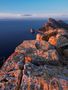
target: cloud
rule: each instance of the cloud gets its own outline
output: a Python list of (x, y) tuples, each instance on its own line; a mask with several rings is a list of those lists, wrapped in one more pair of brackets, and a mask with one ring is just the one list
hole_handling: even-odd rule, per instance
[(43, 14), (34, 14), (34, 17), (60, 17), (65, 16), (63, 17), (68, 17), (68, 14), (58, 13), (45, 13)]
[(0, 19), (9, 18), (28, 18), (31, 17), (38, 18), (42, 17), (40, 18), (48, 17), (46, 18), (51, 17), (68, 17), (68, 14), (64, 15), (66, 14), (61, 13), (57, 14), (59, 13), (49, 13), (39, 14), (41, 13), (37, 14), (33, 13), (35, 14), (24, 14), (12, 13), (0, 13)]
[(8, 13), (0, 13), (0, 18), (21, 18), (21, 15), (20, 14)]

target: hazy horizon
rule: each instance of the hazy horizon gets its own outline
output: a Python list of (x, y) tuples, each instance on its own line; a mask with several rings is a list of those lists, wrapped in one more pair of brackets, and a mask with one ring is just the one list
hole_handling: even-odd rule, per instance
[(21, 18), (25, 16), (28, 17), (68, 17), (68, 0), (0, 0), (0, 18)]
[(48, 13), (44, 14), (27, 14), (29, 13), (25, 14), (15, 13), (0, 13), (0, 19), (4, 19), (13, 18), (20, 18), (18, 19), (23, 18), (47, 18), (51, 17), (56, 18), (61, 18), (59, 17), (64, 18), (68, 18), (68, 15), (62, 14), (58, 14), (54, 13), (50, 14), (51, 13), (47, 14)]

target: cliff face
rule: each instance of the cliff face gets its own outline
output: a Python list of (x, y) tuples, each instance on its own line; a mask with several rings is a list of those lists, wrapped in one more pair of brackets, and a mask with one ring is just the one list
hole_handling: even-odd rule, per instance
[[(41, 34), (37, 34), (36, 39), (37, 40), (27, 40), (25, 41), (17, 47), (16, 47), (15, 51), (6, 61), (2, 67), (0, 71), (0, 90), (67, 90), (68, 88), (68, 67), (67, 69), (68, 61), (68, 34), (66, 30), (65, 29), (61, 29), (57, 27), (57, 29), (50, 26), (47, 26), (50, 28), (46, 29), (47, 28), (45, 25), (45, 28), (44, 33), (42, 29), (40, 31), (43, 33)], [(55, 20), (51, 21), (52, 22)]]

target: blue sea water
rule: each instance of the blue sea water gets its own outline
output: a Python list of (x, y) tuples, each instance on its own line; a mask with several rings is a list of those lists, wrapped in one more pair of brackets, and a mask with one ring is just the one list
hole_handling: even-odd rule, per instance
[[(0, 23), (0, 58), (5, 57), (6, 58), (10, 55), (12, 54), (10, 53), (13, 53), (15, 49), (19, 44), (23, 42), (23, 40), (26, 40), (35, 39), (35, 35), (33, 35), (30, 33), (30, 29), (32, 28), (37, 30), (39, 28), (45, 23), (46, 23), (47, 19), (16, 19), (18, 20), (14, 19), (13, 20), (9, 19), (4, 19), (2, 20), (1, 18)], [(66, 22), (68, 22), (67, 20)]]
[(16, 19), (18, 20), (14, 19), (13, 20), (9, 19), (2, 19), (4, 20), (0, 20), (0, 58), (3, 57), (8, 57), (12, 52), (13, 54), (13, 52), (18, 45), (22, 42), (23, 42), (23, 40), (35, 39), (35, 35), (33, 35), (30, 33), (30, 29), (32, 28), (37, 30), (39, 28), (48, 20), (44, 19)]

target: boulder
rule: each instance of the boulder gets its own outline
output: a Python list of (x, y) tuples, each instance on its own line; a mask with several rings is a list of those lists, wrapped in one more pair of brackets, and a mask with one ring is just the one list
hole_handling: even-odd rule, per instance
[(37, 41), (35, 44), (36, 48), (40, 49), (45, 51), (50, 49), (54, 49), (54, 46), (53, 46), (49, 43), (46, 41), (43, 40), (39, 42)]
[(34, 54), (30, 56), (32, 59), (31, 63), (33, 63), (35, 65), (42, 65), (46, 64), (55, 65), (59, 64), (59, 62), (60, 58), (58, 53), (55, 49), (51, 50), (53, 49), (46, 51), (45, 52), (41, 51), (37, 51), (36, 54)]
[(41, 41), (42, 39), (42, 35), (41, 34), (37, 34), (36, 36), (36, 40)]
[(66, 37), (62, 36), (61, 36), (57, 39), (57, 43), (56, 46), (59, 47), (63, 47), (68, 45), (68, 39)]
[(56, 29), (52, 30), (54, 29), (50, 29), (47, 31), (43, 33), (45, 34), (42, 34), (42, 40), (48, 41), (51, 36), (56, 36), (57, 34), (57, 30)]
[(56, 46), (57, 42), (57, 40), (55, 36), (51, 36), (48, 41), (50, 44)]
[(54, 65), (58, 64), (59, 64), (59, 62), (60, 58), (58, 53), (55, 49), (53, 50), (49, 50), (46, 52), (45, 53), (45, 57), (49, 63), (56, 64)]

